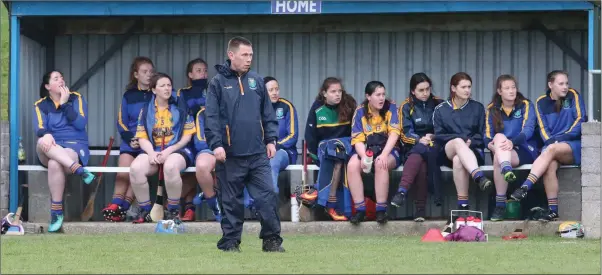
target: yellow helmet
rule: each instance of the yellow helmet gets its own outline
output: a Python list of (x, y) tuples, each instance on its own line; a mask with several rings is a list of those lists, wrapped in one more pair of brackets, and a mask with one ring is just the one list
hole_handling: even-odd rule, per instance
[(574, 221), (566, 221), (568, 222), (564, 222), (559, 225), (558, 232), (562, 238), (583, 238), (584, 236), (584, 229), (583, 225), (578, 222)]

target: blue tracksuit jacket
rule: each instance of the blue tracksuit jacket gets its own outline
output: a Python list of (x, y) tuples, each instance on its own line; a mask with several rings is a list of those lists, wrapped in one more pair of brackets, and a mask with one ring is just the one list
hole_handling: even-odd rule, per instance
[(51, 134), (56, 142), (67, 141), (76, 141), (88, 145), (88, 136), (86, 132), (87, 119), (88, 117), (87, 103), (83, 97), (78, 92), (71, 92), (67, 103), (57, 106), (49, 96), (40, 99), (34, 103), (34, 110), (33, 123), (35, 132), (37, 137), (42, 137), (46, 134)]
[[(528, 100), (524, 100), (519, 105), (514, 106), (513, 110), (508, 114), (502, 109), (502, 106), (498, 105), (489, 104), (486, 113), (485, 145), (490, 143), (498, 132), (495, 128), (492, 112), (495, 109), (500, 109), (503, 122), (503, 128), (499, 133), (504, 134), (507, 138), (511, 140), (514, 146), (518, 146), (529, 152), (537, 152), (537, 140), (534, 134), (536, 127), (536, 119), (535, 108), (532, 102)], [(532, 150), (528, 147), (535, 148), (535, 150)], [(533, 156), (535, 159), (536, 155)]]
[(138, 148), (132, 149), (129, 145), (131, 139), (135, 137), (138, 120), (141, 110), (145, 107), (152, 98), (153, 94), (150, 90), (141, 90), (138, 86), (134, 86), (126, 91), (123, 96), (118, 115), (116, 125), (122, 141), (120, 147), (120, 152), (134, 152), (142, 150)]
[(189, 114), (194, 118), (202, 106), (205, 106), (206, 101), (207, 83), (207, 79), (200, 79), (191, 81), (191, 86), (184, 88), (178, 90), (176, 96), (182, 98), (186, 103), (188, 108)]
[(273, 108), (261, 76), (252, 70), (240, 75), (229, 68), (231, 64), (229, 60), (225, 64), (215, 66), (218, 73), (210, 82), (207, 95), (207, 101), (205, 113), (205, 134), (211, 151), (222, 146), (228, 156), (248, 156), (267, 152), (265, 144), (276, 141), (278, 137), (278, 127)]
[(484, 141), (483, 134), (485, 131), (485, 109), (482, 103), (470, 99), (462, 106), (456, 106), (450, 98), (437, 106), (433, 113), (433, 118), (435, 137), (435, 141), (439, 144), (441, 149), (445, 148), (446, 143), (455, 138), (460, 138), (466, 141), (471, 138), (470, 149), (484, 149)]
[(283, 149), (287, 152), (291, 164), (296, 163), (297, 155), (297, 149), (296, 145), (298, 140), (298, 134), (299, 132), (297, 111), (291, 102), (281, 97), (276, 103), (272, 103), (278, 125), (278, 140), (276, 146), (277, 150)]

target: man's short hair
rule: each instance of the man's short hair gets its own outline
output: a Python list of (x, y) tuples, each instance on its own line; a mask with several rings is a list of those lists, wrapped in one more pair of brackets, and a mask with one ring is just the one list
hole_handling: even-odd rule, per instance
[(240, 45), (251, 46), (252, 46), (252, 43), (247, 39), (243, 37), (237, 36), (238, 37), (234, 37), (228, 41), (228, 51), (236, 52), (239, 49)]

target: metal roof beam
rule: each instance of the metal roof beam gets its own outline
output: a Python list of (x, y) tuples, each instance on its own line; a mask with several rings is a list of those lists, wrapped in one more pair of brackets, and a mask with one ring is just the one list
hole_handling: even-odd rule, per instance
[(113, 44), (109, 49), (105, 51), (101, 57), (73, 84), (70, 87), (70, 89), (75, 91), (79, 89), (83, 84), (87, 82), (89, 78), (93, 76), (95, 72), (103, 66), (116, 52), (122, 48), (125, 44), (133, 35), (137, 30), (142, 29), (143, 25), (143, 18), (138, 18), (132, 22), (126, 33), (120, 36)]
[(583, 70), (588, 70), (588, 64), (587, 59), (576, 51), (562, 38), (558, 36), (555, 32), (550, 30), (542, 23), (538, 20), (533, 20), (531, 26), (536, 29), (542, 32), (547, 39), (557, 45), (560, 49), (574, 60), (581, 66)]

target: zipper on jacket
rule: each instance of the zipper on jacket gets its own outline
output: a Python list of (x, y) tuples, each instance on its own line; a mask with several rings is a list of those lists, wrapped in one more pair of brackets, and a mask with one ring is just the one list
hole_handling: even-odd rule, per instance
[(231, 146), (230, 136), (229, 127), (230, 126), (226, 125), (226, 134), (227, 138), (228, 146)]
[(244, 95), (244, 91), (243, 86), (241, 81), (241, 77), (239, 76), (238, 76), (238, 81), (241, 94), (242, 95)]

